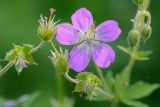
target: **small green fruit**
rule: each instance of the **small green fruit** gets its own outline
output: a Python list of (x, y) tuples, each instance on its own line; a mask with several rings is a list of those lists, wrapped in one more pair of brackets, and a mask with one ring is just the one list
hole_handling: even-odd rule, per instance
[(150, 25), (146, 24), (145, 24), (142, 29), (141, 33), (144, 40), (148, 40), (146, 39), (150, 38), (152, 31), (152, 29)]
[(127, 41), (128, 39), (128, 43), (131, 47), (135, 47), (139, 41), (140, 39), (140, 35), (139, 31), (135, 30), (131, 30), (128, 35)]

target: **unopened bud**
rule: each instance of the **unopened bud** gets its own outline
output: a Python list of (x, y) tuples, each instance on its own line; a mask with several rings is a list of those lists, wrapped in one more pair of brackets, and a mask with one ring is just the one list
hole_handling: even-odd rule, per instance
[(145, 39), (143, 40), (146, 40), (151, 36), (152, 30), (151, 26), (147, 24), (145, 24), (142, 29), (141, 33), (143, 38)]
[(55, 67), (55, 69), (59, 72), (64, 73), (68, 72), (69, 69), (68, 64), (68, 51), (67, 50), (63, 51), (62, 48), (59, 53), (58, 52), (58, 56), (57, 53), (52, 52), (52, 57), (51, 58), (52, 62)]
[(140, 39), (140, 35), (139, 31), (135, 30), (131, 30), (128, 35), (127, 41), (128, 39), (128, 43), (131, 47), (135, 47), (139, 41)]
[(50, 16), (53, 16), (55, 11), (57, 11), (53, 8), (50, 8)]

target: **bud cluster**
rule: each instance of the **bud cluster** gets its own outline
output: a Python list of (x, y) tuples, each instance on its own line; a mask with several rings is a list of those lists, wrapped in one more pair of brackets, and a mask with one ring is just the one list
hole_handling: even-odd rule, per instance
[[(127, 40), (130, 47), (133, 48), (137, 46), (140, 42), (141, 38), (142, 39), (145, 41), (150, 38), (152, 31), (151, 24), (150, 26), (151, 22), (151, 16), (149, 12), (146, 7), (148, 7), (149, 1), (150, 0), (134, 0), (134, 2), (138, 5), (139, 9), (134, 20), (133, 19), (133, 23), (134, 27), (133, 28), (128, 34)], [(146, 19), (148, 20), (145, 20)]]

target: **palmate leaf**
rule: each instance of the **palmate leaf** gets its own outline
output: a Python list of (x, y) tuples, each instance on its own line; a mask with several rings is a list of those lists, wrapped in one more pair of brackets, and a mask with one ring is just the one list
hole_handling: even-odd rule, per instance
[(108, 71), (105, 76), (105, 85), (104, 83), (105, 87), (104, 85), (105, 89), (106, 90), (110, 92), (114, 91), (113, 90), (113, 86), (114, 82), (115, 81), (113, 76), (112, 71)]
[(149, 105), (142, 103), (143, 102), (133, 100), (122, 98), (121, 101), (125, 104), (132, 107), (149, 107)]
[(134, 99), (138, 99), (143, 98), (150, 95), (153, 91), (160, 87), (160, 85), (158, 84), (153, 84), (145, 83), (141, 81), (139, 82), (137, 82), (129, 87), (129, 88), (124, 91), (123, 95), (125, 98)]

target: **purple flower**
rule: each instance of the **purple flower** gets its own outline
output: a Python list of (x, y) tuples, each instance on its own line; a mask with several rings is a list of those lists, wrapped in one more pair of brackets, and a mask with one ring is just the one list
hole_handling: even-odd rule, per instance
[(64, 45), (75, 45), (75, 46), (71, 51), (69, 54), (69, 58), (68, 61), (69, 67), (73, 69), (78, 72), (80, 72), (84, 70), (87, 66), (88, 65), (91, 58), (92, 58), (95, 63), (100, 67), (102, 68), (106, 68), (110, 66), (109, 65), (113, 63), (115, 58), (115, 53), (111, 47), (105, 44), (105, 42), (110, 42), (115, 40), (120, 36), (121, 30), (117, 22), (113, 20), (109, 20), (104, 22), (98, 26), (96, 28), (95, 26), (92, 15), (89, 10), (88, 10), (85, 8), (81, 8), (74, 13), (71, 18), (72, 20), (72, 24), (74, 25), (66, 24), (62, 24), (59, 28), (57, 32), (56, 38), (58, 42)]

